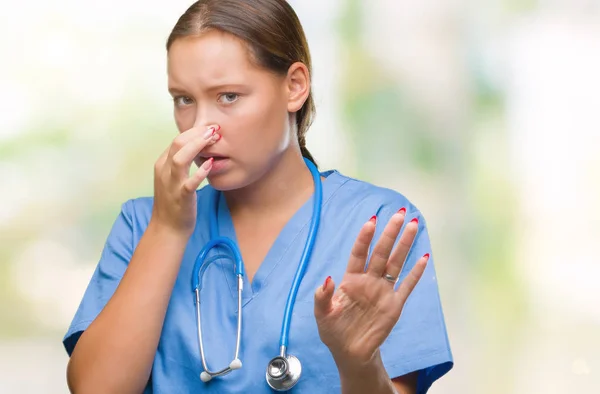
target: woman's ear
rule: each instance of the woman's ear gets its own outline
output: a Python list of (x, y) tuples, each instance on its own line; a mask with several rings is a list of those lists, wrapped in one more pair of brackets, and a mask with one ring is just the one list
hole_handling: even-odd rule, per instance
[(288, 112), (294, 113), (300, 110), (310, 94), (310, 75), (307, 66), (300, 62), (296, 62), (289, 67), (287, 78), (288, 104)]

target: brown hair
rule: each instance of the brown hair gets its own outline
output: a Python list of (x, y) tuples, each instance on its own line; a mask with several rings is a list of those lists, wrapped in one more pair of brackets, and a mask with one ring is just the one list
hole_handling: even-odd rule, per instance
[[(167, 52), (176, 39), (189, 36), (197, 36), (209, 30), (217, 30), (234, 35), (247, 43), (254, 61), (260, 66), (281, 75), (286, 75), (291, 65), (296, 62), (303, 62), (312, 73), (310, 54), (306, 38), (300, 22), (295, 12), (286, 0), (199, 0), (190, 6), (177, 22), (167, 40)], [(302, 108), (296, 113), (297, 135), (300, 148), (303, 156), (316, 164), (314, 159), (306, 147), (305, 137), (315, 115), (315, 105), (311, 91)]]

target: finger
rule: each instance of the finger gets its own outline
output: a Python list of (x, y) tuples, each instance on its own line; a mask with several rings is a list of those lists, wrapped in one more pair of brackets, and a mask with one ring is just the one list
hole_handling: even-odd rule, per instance
[(214, 159), (210, 158), (203, 163), (195, 172), (192, 176), (187, 179), (186, 180), (183, 185), (183, 190), (188, 193), (195, 192), (200, 185), (208, 175), (212, 167)]
[(201, 151), (207, 146), (214, 143), (220, 139), (220, 135), (208, 130), (205, 135), (196, 138), (190, 141), (185, 145), (176, 153), (172, 156), (172, 164), (175, 170), (173, 173), (179, 175), (179, 176), (188, 174), (192, 163), (199, 153)]
[(156, 161), (155, 164), (154, 168), (155, 170), (155, 174), (157, 174), (161, 172), (167, 159), (170, 147), (169, 147), (164, 150)]
[(170, 149), (169, 153), (169, 157), (173, 157), (174, 155), (190, 141), (199, 137), (206, 136), (204, 137), (214, 134), (220, 130), (220, 125), (211, 125), (207, 127), (203, 126), (195, 126), (181, 133), (173, 139)]
[(376, 216), (373, 216), (368, 222), (363, 225), (352, 248), (347, 268), (347, 273), (363, 273), (365, 268), (365, 264), (368, 256), (369, 248), (375, 232), (376, 226)]
[(391, 252), (403, 224), (406, 210), (403, 208), (391, 217), (391, 218), (374, 248), (366, 271), (378, 278), (382, 276), (389, 258)]
[(324, 284), (315, 291), (314, 300), (314, 309), (315, 317), (320, 317), (325, 315), (329, 313), (332, 307), (332, 298), (335, 291), (335, 284), (331, 278), (331, 275), (325, 280)]
[(426, 268), (429, 258), (429, 252), (419, 259), (415, 265), (405, 279), (401, 283), (397, 291), (396, 290), (396, 295), (399, 299), (399, 302), (402, 307), (412, 292), (422, 276)]
[(398, 243), (396, 247), (393, 251), (388, 261), (385, 272), (394, 277), (398, 277), (401, 272), (406, 259), (412, 246), (418, 230), (418, 219), (414, 218), (406, 225)]

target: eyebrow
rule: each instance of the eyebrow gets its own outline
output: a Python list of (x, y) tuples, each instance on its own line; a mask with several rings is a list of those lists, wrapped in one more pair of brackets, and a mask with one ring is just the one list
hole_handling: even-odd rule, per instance
[(175, 95), (186, 94), (186, 92), (178, 88), (173, 87), (169, 87), (168, 90), (171, 95)]
[[(245, 88), (248, 85), (237, 83), (224, 83), (208, 87), (203, 90), (211, 92), (222, 90), (220, 91), (226, 91), (237, 90)], [(189, 94), (186, 90), (176, 87), (169, 87), (168, 89), (169, 93), (174, 94)]]

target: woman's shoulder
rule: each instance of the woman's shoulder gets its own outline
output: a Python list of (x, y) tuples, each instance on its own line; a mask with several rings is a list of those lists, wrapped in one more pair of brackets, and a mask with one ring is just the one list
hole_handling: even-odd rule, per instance
[[(154, 202), (154, 196), (140, 196), (126, 200), (121, 206), (121, 214), (125, 216), (126, 219), (139, 226), (147, 226), (151, 218)], [(196, 191), (196, 195), (198, 203), (207, 199), (209, 186), (206, 186)]]
[(336, 204), (341, 203), (372, 206), (380, 210), (388, 210), (393, 213), (401, 208), (405, 208), (408, 213), (419, 213), (419, 209), (407, 196), (403, 191), (400, 191), (346, 175), (336, 170), (326, 172), (329, 176), (333, 176), (340, 186), (336, 192), (332, 195), (332, 203)]

